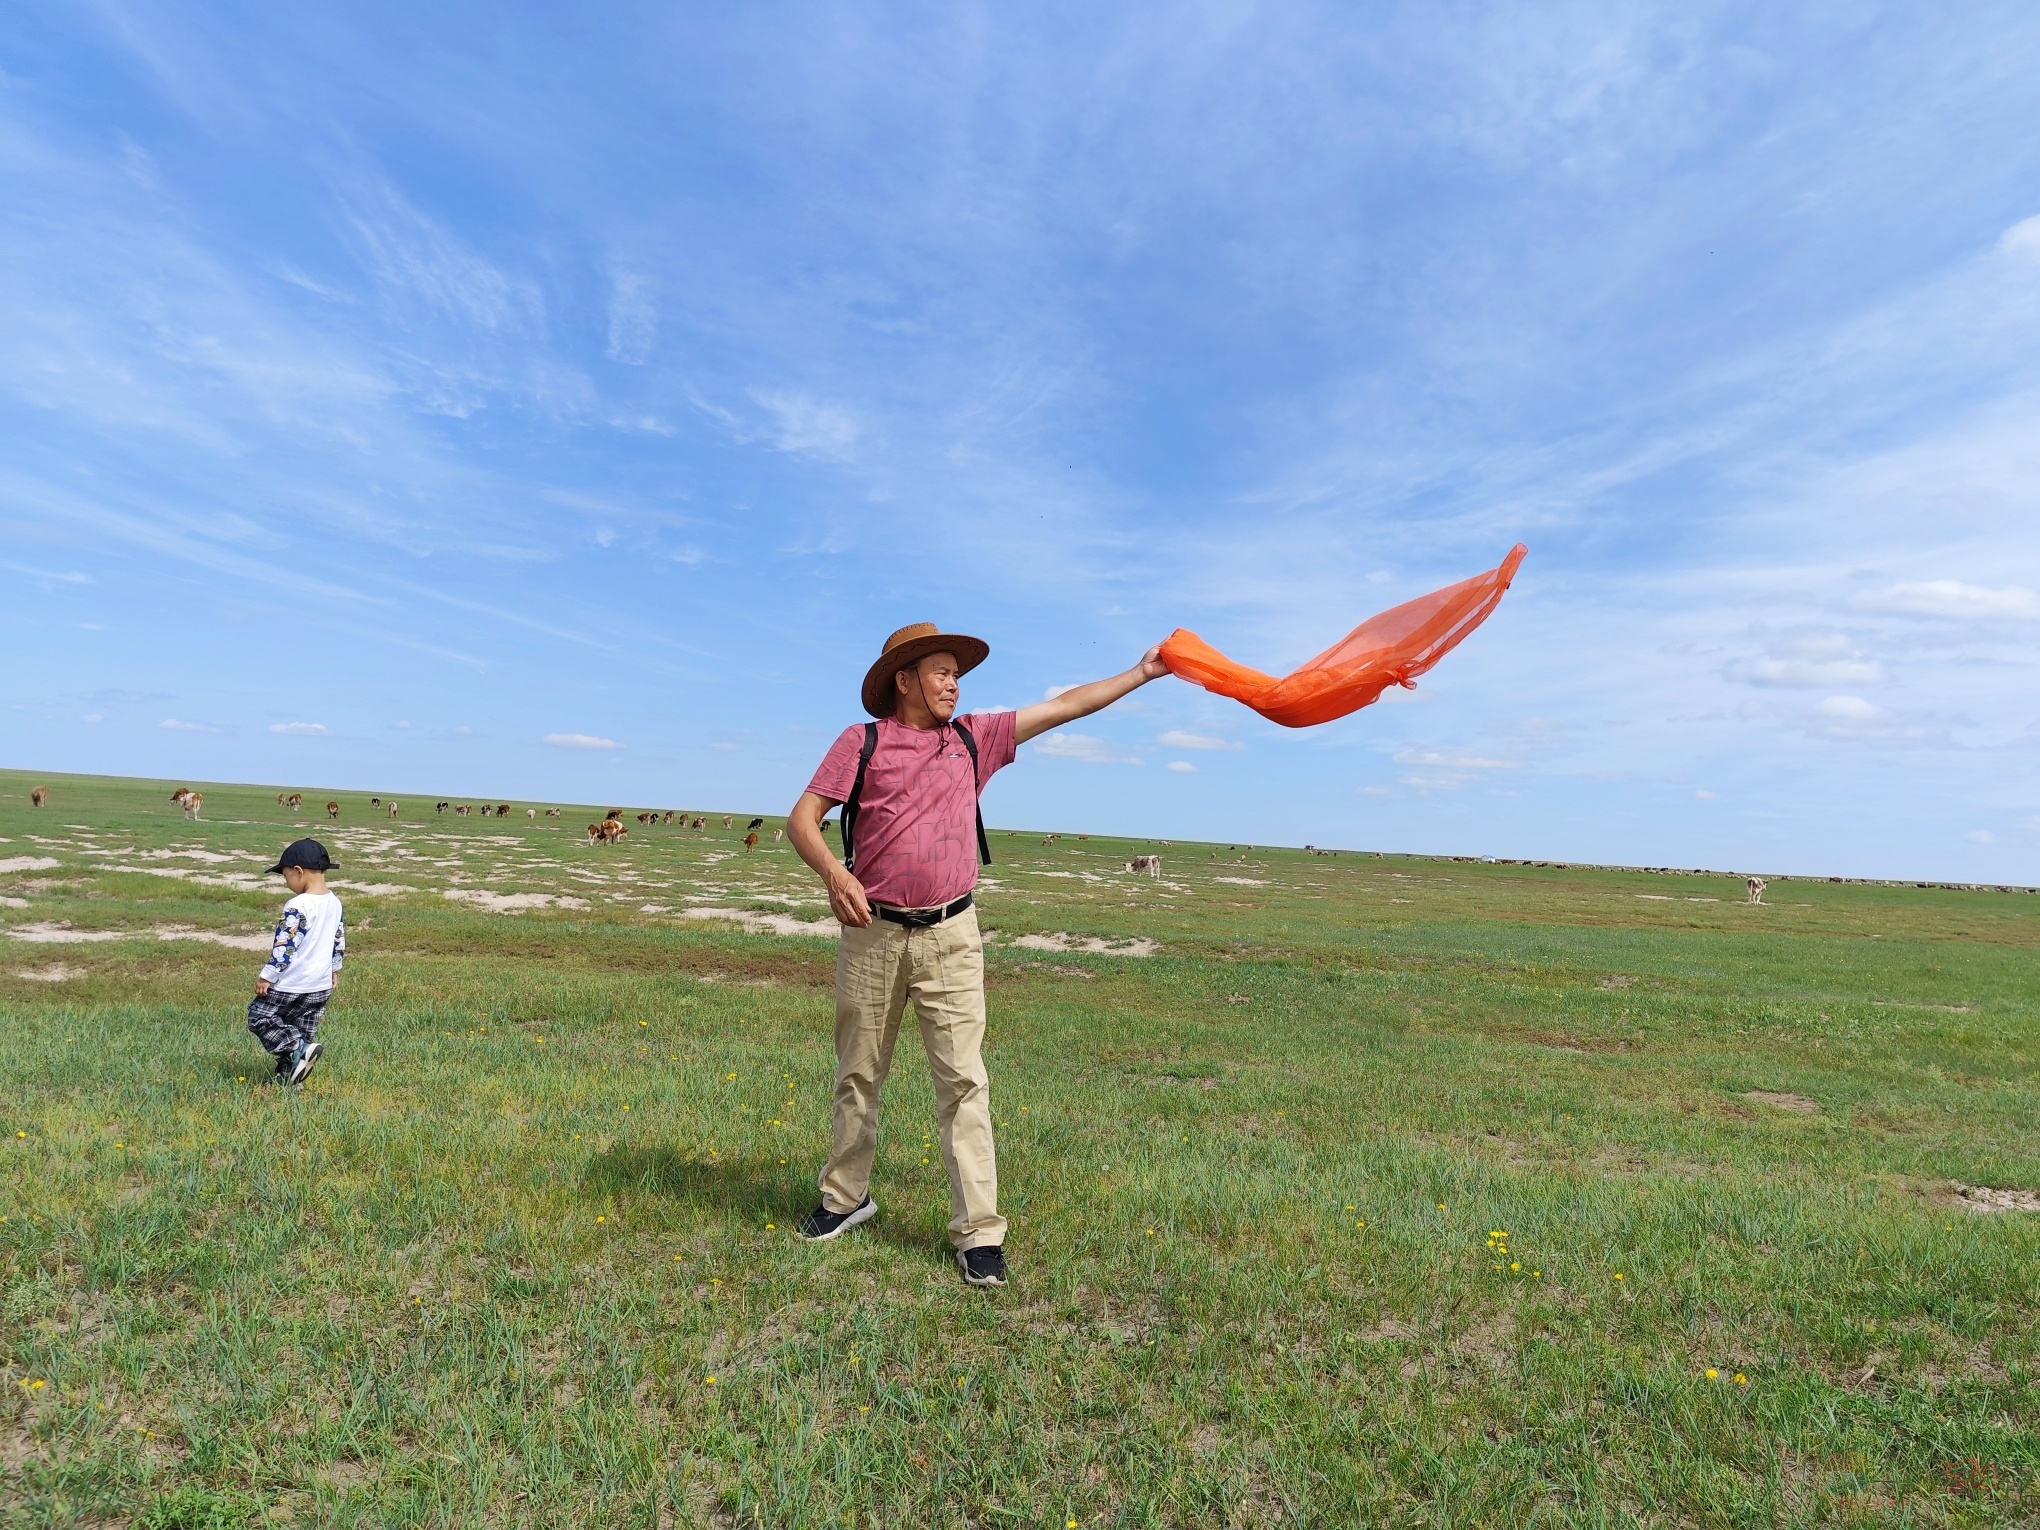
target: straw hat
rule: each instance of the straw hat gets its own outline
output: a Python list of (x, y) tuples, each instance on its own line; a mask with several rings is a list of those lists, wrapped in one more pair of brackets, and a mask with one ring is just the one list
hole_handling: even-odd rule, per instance
[(896, 710), (897, 692), (893, 677), (898, 671), (913, 667), (930, 654), (946, 651), (957, 657), (959, 676), (980, 665), (989, 654), (989, 645), (976, 637), (940, 632), (933, 622), (918, 622), (896, 630), (885, 640), (880, 657), (868, 671), (862, 686), (862, 702), (867, 713), (877, 718), (891, 717)]

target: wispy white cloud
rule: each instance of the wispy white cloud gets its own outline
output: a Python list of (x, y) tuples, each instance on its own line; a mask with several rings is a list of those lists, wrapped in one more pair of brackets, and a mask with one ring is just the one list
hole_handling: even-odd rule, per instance
[(1036, 753), (1051, 758), (1103, 765), (1141, 765), (1140, 756), (1092, 735), (1055, 730), (1034, 741), (1031, 747)]
[(1961, 621), (1997, 620), (2040, 621), (2040, 593), (2020, 585), (1989, 587), (1947, 578), (1897, 584), (1876, 593), (1857, 597), (1851, 604), (1867, 612), (1943, 618)]
[(341, 194), (348, 226), (365, 269), (392, 294), (416, 294), (445, 315), (491, 331), (509, 328), (542, 331), (545, 317), (543, 298), (534, 283), (510, 276), (471, 250), (441, 223), (420, 210), (382, 173), (364, 167), (346, 178)]
[(1240, 751), (1246, 749), (1244, 743), (1227, 739), (1221, 736), (1198, 733), (1181, 729), (1171, 729), (1160, 733), (1157, 741), (1162, 747), (1203, 751)]
[(863, 432), (857, 418), (844, 406), (815, 398), (800, 390), (760, 389), (751, 391), (752, 400), (764, 408), (772, 420), (771, 439), (779, 450), (831, 461), (846, 461)]
[(624, 747), (613, 739), (582, 733), (548, 733), (541, 742), (555, 747), (598, 750), (615, 750)]
[(1509, 769), (1517, 768), (1520, 762), (1508, 759), (1483, 755), (1469, 751), (1446, 749), (1403, 749), (1392, 755), (1396, 764), (1464, 772)]
[(653, 280), (641, 273), (619, 270), (613, 274), (608, 308), (607, 357), (627, 365), (642, 366), (650, 359), (657, 337), (658, 317)]
[(1844, 694), (1826, 697), (1811, 710), (1810, 721), (1815, 732), (1833, 740), (1890, 743), (1917, 742), (1930, 736), (1926, 728), (1860, 696)]
[(174, 718), (166, 718), (158, 725), (161, 729), (170, 731), (183, 732), (202, 732), (215, 731), (206, 725), (189, 722)]
[(309, 736), (327, 736), (330, 730), (324, 725), (316, 722), (299, 722), (280, 722), (269, 725), (268, 731), (275, 734)]
[(1187, 761), (1176, 760), (1168, 762), (1166, 768), (1170, 772), (1186, 774), (1197, 773), (1197, 766)]
[(1773, 641), (1763, 655), (1736, 660), (1727, 667), (1729, 678), (1759, 687), (1817, 688), (1881, 683), (1887, 678), (1883, 664), (1862, 654), (1845, 634), (1829, 631), (1805, 631), (1784, 635)]
[(1966, 832), (1963, 837), (1967, 842), (1979, 845), (1990, 845), (1997, 842), (1997, 836), (1993, 831), (1986, 829), (1979, 829)]
[(89, 584), (93, 582), (90, 576), (78, 571), (58, 572), (10, 561), (0, 560), (0, 566), (24, 575), (54, 582), (76, 584)]

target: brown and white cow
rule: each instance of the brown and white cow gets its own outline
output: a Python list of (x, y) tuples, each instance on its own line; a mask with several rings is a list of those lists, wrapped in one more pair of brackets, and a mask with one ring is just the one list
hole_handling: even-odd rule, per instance
[(1768, 885), (1767, 879), (1756, 876), (1750, 876), (1746, 878), (1747, 892), (1747, 904), (1752, 905), (1758, 905), (1763, 903), (1763, 895)]
[(340, 813), (340, 804), (335, 800), (330, 800), (326, 805), (326, 810), (330, 820), (337, 821)]
[(1137, 856), (1126, 862), (1124, 868), (1127, 873), (1148, 875), (1152, 878), (1159, 880), (1161, 876), (1161, 856), (1149, 854)]

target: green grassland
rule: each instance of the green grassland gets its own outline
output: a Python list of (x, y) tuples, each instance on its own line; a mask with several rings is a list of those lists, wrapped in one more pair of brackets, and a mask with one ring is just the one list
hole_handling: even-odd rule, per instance
[[(347, 792), (338, 824), (278, 807), (274, 789), (208, 787), (204, 822), (184, 822), (161, 783), (58, 777), (36, 811), (24, 775), (0, 774), (0, 1519), (10, 1525), (2004, 1525), (2040, 1523), (2040, 1215), (1977, 1209), (1960, 1187), (2040, 1190), (2040, 897), (1784, 880), (1754, 909), (1733, 879), (996, 832), (985, 891), (991, 1064), (1013, 1285), (969, 1291), (945, 1256), (946, 1192), (919, 1046), (902, 1037), (868, 1228), (819, 1249), (794, 1238), (828, 1141), (832, 943), (804, 929), (827, 910), (771, 819), (755, 852), (731, 828), (641, 827), (599, 849), (566, 817), (459, 819), (407, 798), (394, 822)], [(219, 942), (264, 934), (284, 894), (259, 871), (307, 823), (335, 849), (351, 952), (310, 1087), (280, 1091), (242, 1021), (259, 953)], [(1126, 876), (1125, 857), (1158, 848), (1163, 879)]]

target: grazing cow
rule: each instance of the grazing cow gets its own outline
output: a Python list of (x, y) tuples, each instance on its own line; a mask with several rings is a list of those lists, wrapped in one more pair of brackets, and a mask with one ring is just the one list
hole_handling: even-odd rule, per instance
[(440, 800), (435, 807), (435, 812), (443, 815), (451, 805), (449, 801), (445, 800)]
[(1058, 833), (1052, 833), (1043, 839), (1042, 844), (1045, 846), (1059, 840), (1062, 836)]
[(340, 811), (340, 804), (335, 800), (329, 800), (325, 807), (330, 820), (337, 821)]
[(547, 808), (545, 816), (549, 818), (558, 818), (562, 816), (562, 810), (558, 807)]
[(277, 804), (280, 806), (286, 805), (287, 798), (285, 793), (279, 792), (276, 798)]
[(1758, 905), (1763, 903), (1763, 895), (1768, 885), (1767, 879), (1756, 876), (1748, 876), (1747, 881), (1747, 902), (1751, 905)]
[(639, 812), (636, 816), (636, 820), (642, 825), (650, 826), (656, 819), (656, 814), (648, 812)]
[(31, 789), (30, 798), (32, 807), (39, 809), (45, 805), (48, 795), (46, 786), (39, 785)]
[(703, 816), (696, 816), (693, 821), (692, 828), (696, 831), (700, 831), (706, 828), (706, 818)]
[(497, 806), (497, 817), (508, 817), (512, 809), (508, 803)]
[(663, 824), (670, 826), (674, 821), (676, 815), (674, 810), (665, 810), (663, 817)]
[(725, 814), (722, 819), (722, 825), (725, 829), (733, 827), (733, 815)]
[(393, 819), (399, 817), (399, 806), (397, 801), (393, 799), (386, 804), (388, 816)]
[(468, 803), (455, 806), (453, 810), (456, 816), (469, 816), (472, 810)]
[(200, 819), (203, 799), (201, 793), (194, 791), (186, 792), (185, 800), (182, 805), (184, 816), (188, 821), (196, 821)]
[(774, 844), (780, 842), (784, 837), (784, 830), (780, 829), (775, 829), (773, 837)]
[(1137, 856), (1125, 863), (1125, 872), (1135, 874), (1145, 874), (1158, 881), (1161, 876), (1161, 857), (1150, 854)]
[(528, 820), (536, 821), (537, 811), (535, 808), (527, 808), (526, 813)]
[(748, 832), (744, 838), (743, 843), (747, 851), (754, 849), (758, 842), (759, 838), (756, 832)]
[(382, 807), (382, 800), (378, 797), (372, 795), (371, 802), (371, 807)]
[(179, 787), (170, 796), (170, 800), (173, 804), (181, 807), (185, 798), (189, 793), (189, 788)]
[(287, 800), (287, 805), (294, 813), (302, 808), (303, 800), (302, 793), (292, 792)]
[(602, 834), (605, 841), (614, 844), (627, 834), (627, 828), (620, 818), (605, 819), (602, 828)]
[(603, 835), (603, 825), (599, 823), (591, 823), (586, 826), (586, 831), (591, 845), (601, 842)]
[(623, 810), (619, 809), (610, 809), (605, 816), (605, 821), (614, 821), (620, 823), (623, 817)]
[(762, 817), (754, 817), (747, 825), (747, 832), (758, 829), (763, 826), (764, 820)]

